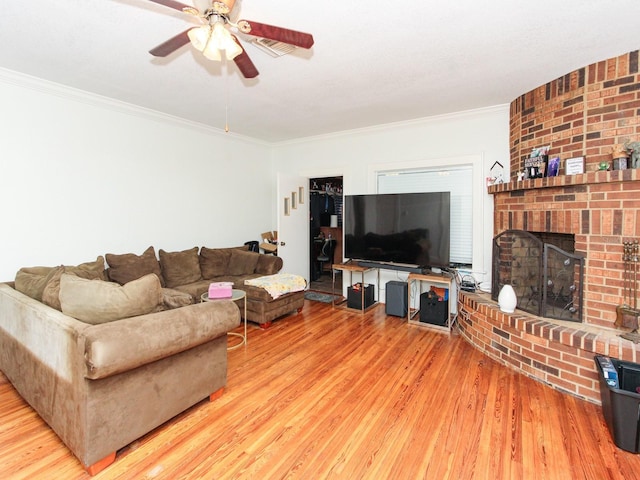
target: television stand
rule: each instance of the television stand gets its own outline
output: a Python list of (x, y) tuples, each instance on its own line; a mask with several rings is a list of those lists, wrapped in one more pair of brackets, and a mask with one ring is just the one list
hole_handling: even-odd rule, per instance
[[(425, 274), (410, 273), (407, 280), (408, 286), (408, 311), (407, 318), (408, 324), (429, 328), (438, 331), (450, 334), (457, 315), (452, 314), (454, 302), (457, 301), (455, 290), (453, 289), (455, 282), (452, 276), (446, 273), (436, 274), (435, 273)], [(418, 282), (417, 294), (418, 300), (423, 291), (423, 283), (430, 285), (448, 289), (449, 295), (447, 306), (446, 320), (444, 325), (440, 325), (422, 321), (414, 320), (414, 316), (419, 315), (419, 309), (412, 309), (412, 282)]]
[[(361, 295), (360, 312), (364, 314), (368, 309), (373, 307), (378, 303), (377, 298), (379, 298), (379, 288), (380, 280), (379, 267), (367, 266), (361, 265), (359, 263), (352, 263), (332, 264), (332, 308), (339, 307), (343, 307), (348, 308), (348, 303), (346, 307), (344, 304), (347, 303), (347, 298), (337, 303), (335, 301), (335, 283), (336, 271), (349, 272), (349, 285), (352, 285), (354, 272), (361, 274)], [(375, 270), (377, 273), (377, 279), (376, 283), (378, 291), (376, 297), (371, 305), (367, 306), (365, 300), (365, 274)]]

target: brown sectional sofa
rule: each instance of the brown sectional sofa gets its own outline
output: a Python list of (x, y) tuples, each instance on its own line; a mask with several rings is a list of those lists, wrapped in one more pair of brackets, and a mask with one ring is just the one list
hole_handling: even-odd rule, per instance
[(232, 301), (198, 302), (213, 281), (230, 281), (247, 292), (247, 318), (265, 327), (281, 315), (301, 309), (304, 302), (304, 291), (289, 293), (274, 299), (263, 289), (244, 285), (246, 279), (277, 273), (283, 265), (280, 258), (235, 248), (220, 249), (194, 248), (179, 252), (159, 251), (159, 260), (150, 246), (143, 254), (107, 254), (108, 270), (103, 257), (77, 266), (21, 268), (13, 282), (0, 283), (0, 369), (23, 397), (51, 427), (92, 476), (115, 460), (116, 451), (203, 399), (220, 396), (226, 384), (227, 364), (227, 332), (240, 325), (240, 308)]
[[(15, 289), (15, 283), (0, 283), (0, 369), (20, 394), (56, 433), (92, 476), (114, 461), (118, 450), (205, 398), (213, 399), (222, 394), (227, 380), (227, 332), (240, 324), (239, 308), (232, 302), (208, 302), (93, 324), (78, 320)], [(74, 275), (66, 274), (61, 277), (60, 295), (63, 309), (73, 307), (86, 314), (86, 305), (81, 305), (81, 296), (75, 296), (75, 305), (68, 304), (65, 299), (67, 282)], [(145, 290), (153, 290), (153, 285), (147, 278), (156, 282), (156, 299), (162, 300), (158, 278), (152, 275), (142, 280)], [(91, 280), (75, 277), (84, 287), (109, 283), (97, 279)], [(106, 312), (93, 312), (92, 320)]]
[[(289, 313), (301, 310), (304, 304), (304, 291), (299, 291), (285, 294), (275, 299), (265, 290), (261, 288), (245, 285), (245, 280), (276, 274), (281, 270), (283, 263), (280, 257), (251, 252), (244, 246), (235, 248), (211, 248), (203, 247), (174, 252), (159, 251), (159, 261), (154, 265), (155, 255), (153, 247), (149, 247), (139, 258), (144, 257), (144, 268), (132, 267), (132, 262), (128, 262), (126, 267), (121, 267), (123, 256), (107, 254), (106, 259), (109, 266), (107, 273), (111, 280), (118, 281), (126, 270), (130, 272), (125, 278), (137, 278), (148, 271), (153, 266), (161, 271), (161, 282), (164, 287), (190, 295), (194, 302), (199, 302), (201, 295), (207, 291), (211, 282), (232, 282), (234, 288), (244, 290), (247, 296), (247, 320), (258, 324), (263, 328), (269, 327), (274, 319)], [(125, 254), (128, 260), (136, 256), (133, 254)]]

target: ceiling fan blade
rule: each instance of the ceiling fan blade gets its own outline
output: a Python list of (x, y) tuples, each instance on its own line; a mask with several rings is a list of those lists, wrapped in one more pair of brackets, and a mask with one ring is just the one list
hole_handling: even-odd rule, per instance
[(158, 4), (171, 8), (181, 11), (186, 7), (187, 8), (193, 8), (193, 7), (174, 0), (149, 0), (151, 1)]
[(239, 29), (244, 33), (297, 46), (307, 49), (314, 45), (314, 37), (310, 34), (261, 23), (247, 20), (240, 20), (238, 24)]
[[(242, 52), (234, 58), (234, 61), (241, 72), (245, 78), (255, 78), (259, 73), (257, 69), (250, 58), (244, 49)], [(239, 44), (238, 39), (233, 35), (231, 35), (235, 42)]]
[(188, 31), (192, 28), (189, 28), (155, 47), (149, 51), (153, 56), (160, 57), (165, 57), (172, 53), (183, 46), (189, 43), (190, 40), (188, 36)]

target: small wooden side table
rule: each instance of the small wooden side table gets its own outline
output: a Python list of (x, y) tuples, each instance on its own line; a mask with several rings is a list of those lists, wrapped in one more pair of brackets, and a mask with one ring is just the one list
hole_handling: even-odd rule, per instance
[(376, 298), (379, 298), (379, 285), (380, 281), (379, 276), (379, 268), (362, 266), (355, 263), (343, 263), (341, 264), (332, 264), (332, 307), (341, 306), (348, 300), (343, 300), (337, 304), (335, 302), (335, 276), (336, 271), (349, 272), (349, 284), (351, 285), (353, 281), (353, 272), (360, 273), (361, 277), (361, 284), (363, 288), (361, 288), (361, 313), (365, 313), (365, 311), (374, 306), (379, 302), (374, 299), (373, 303), (367, 307), (365, 304), (365, 290), (364, 286), (365, 274), (371, 271), (377, 271), (377, 281), (376, 283), (378, 291), (378, 295)]

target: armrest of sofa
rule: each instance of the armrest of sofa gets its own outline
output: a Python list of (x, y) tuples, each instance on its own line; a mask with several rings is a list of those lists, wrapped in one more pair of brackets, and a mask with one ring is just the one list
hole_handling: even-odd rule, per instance
[(283, 261), (281, 257), (276, 256), (267, 254), (259, 254), (258, 261), (255, 268), (255, 273), (263, 275), (270, 275), (278, 273), (282, 269), (283, 265)]
[(83, 331), (79, 341), (84, 342), (85, 378), (97, 379), (120, 373), (200, 345), (223, 335), (240, 324), (240, 313), (236, 304), (230, 301), (219, 301), (202, 303), (171, 310), (144, 315), (92, 326)]

